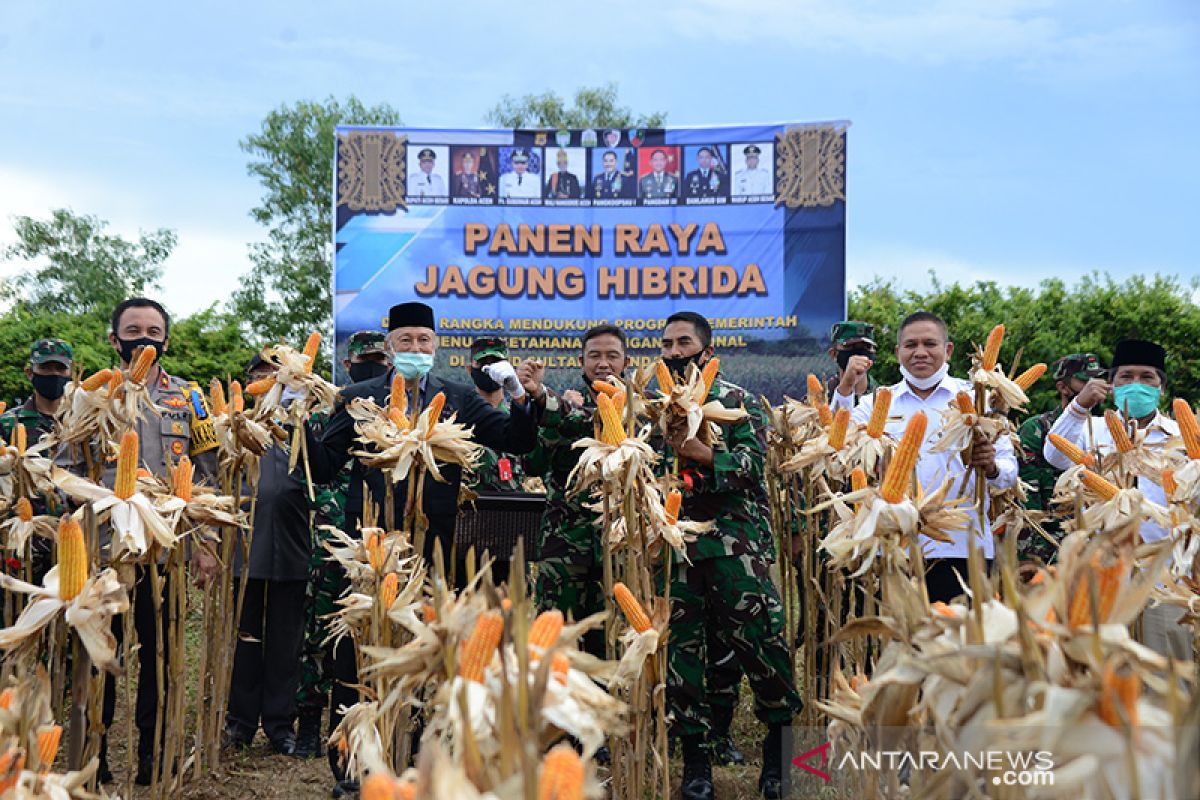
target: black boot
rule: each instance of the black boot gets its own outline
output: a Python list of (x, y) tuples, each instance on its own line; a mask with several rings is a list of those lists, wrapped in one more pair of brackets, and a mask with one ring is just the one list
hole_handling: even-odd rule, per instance
[(108, 762), (107, 751), (108, 737), (106, 734), (101, 737), (99, 755), (98, 753), (99, 762), (97, 772), (97, 777), (98, 783), (102, 785), (112, 783), (114, 778)]
[(155, 757), (154, 738), (152, 732), (140, 731), (137, 749), (138, 763), (134, 781), (137, 786), (148, 786), (152, 783)]
[(708, 744), (713, 762), (720, 766), (741, 766), (745, 764), (745, 757), (735, 744), (730, 734), (731, 725), (734, 712), (733, 708), (715, 708), (711, 709), (713, 715), (712, 726), (708, 735)]
[(681, 786), (681, 800), (714, 800), (714, 788), (708, 750), (705, 744), (703, 735), (690, 735), (681, 737), (683, 756), (683, 772)]
[(310, 711), (301, 712), (298, 723), (298, 728), (293, 755), (299, 758), (310, 759), (318, 756), (321, 749), (321, 732), (322, 714), (320, 710)]
[(783, 766), (785, 749), (790, 750), (784, 734), (784, 727), (780, 724), (771, 724), (762, 744), (762, 767), (759, 780), (759, 789), (761, 796), (767, 800), (779, 800), (786, 796), (789, 788), (784, 781), (786, 777)]

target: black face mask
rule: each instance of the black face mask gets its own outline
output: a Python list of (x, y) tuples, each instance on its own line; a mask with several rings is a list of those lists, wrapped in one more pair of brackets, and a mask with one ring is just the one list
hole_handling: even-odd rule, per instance
[(689, 364), (695, 364), (699, 367), (699, 361), (702, 351), (689, 356), (671, 357), (663, 357), (662, 360), (670, 372), (674, 375), (683, 379), (687, 377), (687, 368)]
[(836, 359), (840, 371), (844, 371), (847, 368), (850, 358), (856, 355), (864, 356), (870, 359), (873, 363), (875, 359), (875, 353), (869, 350), (845, 350), (838, 351)]
[(497, 382), (481, 368), (477, 367), (471, 367), (470, 372), (473, 382), (479, 390), (485, 393), (493, 393), (501, 388), (501, 384)]
[(145, 337), (136, 339), (130, 340), (118, 338), (117, 340), (120, 346), (120, 352), (122, 361), (128, 364), (132, 364), (138, 349), (144, 347), (153, 347), (156, 353), (155, 362), (162, 356), (164, 341)]
[(350, 364), (347, 371), (351, 381), (356, 383), (378, 377), (387, 372), (388, 368), (387, 364), (374, 361), (364, 361)]
[(63, 396), (66, 384), (70, 381), (70, 377), (65, 375), (43, 375), (34, 373), (31, 378), (31, 382), (36, 393), (47, 400), (58, 400)]

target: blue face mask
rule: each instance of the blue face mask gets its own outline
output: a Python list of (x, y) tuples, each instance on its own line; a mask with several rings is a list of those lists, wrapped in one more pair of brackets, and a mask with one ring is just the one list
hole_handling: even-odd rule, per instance
[(415, 379), (426, 375), (432, 368), (434, 360), (434, 355), (416, 352), (393, 353), (393, 364), (397, 372), (407, 380)]
[(1139, 383), (1132, 383), (1118, 386), (1114, 388), (1114, 399), (1117, 409), (1132, 419), (1139, 419), (1149, 416), (1157, 410), (1161, 395), (1161, 388)]

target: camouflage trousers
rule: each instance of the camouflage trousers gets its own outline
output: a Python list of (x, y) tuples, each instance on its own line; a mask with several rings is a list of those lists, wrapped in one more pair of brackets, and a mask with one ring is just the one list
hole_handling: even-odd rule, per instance
[[(337, 610), (336, 602), (344, 593), (348, 585), (346, 576), (339, 564), (326, 560), (328, 554), (322, 545), (314, 548), (305, 600), (305, 627), (300, 669), (300, 680), (296, 698), (297, 709), (301, 716), (308, 714), (319, 716), (329, 701), (333, 678), (331, 664), (332, 650), (325, 642), (328, 632), (327, 616)], [(322, 534), (317, 537), (323, 541)]]
[[(710, 654), (725, 662), (724, 653), (732, 653), (735, 664), (747, 677), (754, 695), (756, 716), (765, 723), (790, 723), (803, 704), (796, 690), (792, 666), (784, 636), (784, 610), (770, 576), (767, 561), (759, 554), (725, 556), (679, 564), (672, 577), (670, 635), (668, 658), (668, 698), (678, 735), (705, 734), (712, 726), (715, 706), (720, 709), (722, 686), (711, 687), (715, 696), (710, 698), (710, 682), (713, 676), (708, 643), (711, 635), (723, 652)], [(728, 677), (732, 668), (722, 666), (717, 675)]]
[[(603, 567), (596, 563), (583, 563), (579, 559), (550, 557), (539, 560), (535, 588), (535, 599), (539, 610), (559, 609), (567, 618), (577, 621), (595, 613), (603, 612), (606, 607), (604, 594)], [(605, 653), (603, 630), (593, 630), (584, 635), (583, 650), (602, 659)]]

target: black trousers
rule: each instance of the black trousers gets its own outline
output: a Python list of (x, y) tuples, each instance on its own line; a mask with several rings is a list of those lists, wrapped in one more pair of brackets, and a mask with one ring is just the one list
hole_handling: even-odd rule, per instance
[[(147, 568), (138, 566), (134, 591), (134, 627), (139, 645), (138, 654), (139, 667), (134, 721), (139, 732), (138, 756), (148, 756), (154, 752), (154, 731), (158, 704), (156, 654), (159, 618), (155, 611), (151, 577)], [(116, 681), (112, 673), (106, 676), (101, 718), (106, 730), (111, 725), (115, 714), (116, 696)], [(161, 616), (164, 633), (169, 630), (170, 619), (167, 599), (170, 594), (172, 582), (166, 574), (161, 574), (162, 600)], [(163, 636), (164, 699), (168, 696), (170, 689), (167, 672), (170, 657), (169, 636)], [(124, 617), (113, 617), (112, 630), (120, 651), (124, 638)]]
[[(963, 585), (969, 585), (968, 558), (942, 558), (928, 561), (925, 580), (930, 602), (948, 602), (960, 595), (964, 594)], [(992, 560), (985, 560), (985, 574), (990, 573)]]
[(306, 581), (271, 581), (251, 578), (247, 581), (231, 682), (227, 723), (251, 735), (258, 730), (259, 723), (271, 741), (292, 733), (296, 712), (295, 698), (300, 676), (300, 656), (303, 643)]

